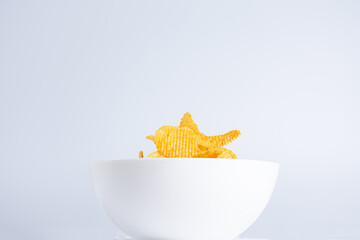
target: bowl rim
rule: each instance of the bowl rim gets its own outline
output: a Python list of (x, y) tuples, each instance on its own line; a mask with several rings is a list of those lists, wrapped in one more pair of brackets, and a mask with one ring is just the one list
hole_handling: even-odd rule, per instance
[(176, 161), (182, 161), (186, 162), (201, 161), (208, 162), (206, 161), (219, 162), (234, 162), (232, 163), (240, 162), (255, 163), (262, 164), (266, 164), (273, 165), (279, 167), (281, 163), (270, 161), (265, 160), (249, 159), (241, 158), (237, 159), (233, 159), (213, 158), (123, 158), (121, 159), (99, 160), (94, 160), (90, 162), (91, 165), (105, 163), (126, 162), (155, 162)]

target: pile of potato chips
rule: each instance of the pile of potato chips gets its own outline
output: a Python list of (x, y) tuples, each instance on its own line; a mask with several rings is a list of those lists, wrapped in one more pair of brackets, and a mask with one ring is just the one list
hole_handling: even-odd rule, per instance
[[(236, 155), (231, 151), (223, 147), (224, 146), (233, 141), (241, 134), (239, 130), (234, 130), (222, 135), (212, 136), (207, 136), (200, 132), (197, 126), (189, 113), (185, 113), (178, 127), (174, 126), (164, 126), (157, 130), (155, 134), (147, 137), (146, 138), (154, 142), (156, 146), (157, 151), (147, 156), (147, 158), (228, 158), (237, 159)], [(143, 159), (143, 153), (141, 150), (138, 157)]]

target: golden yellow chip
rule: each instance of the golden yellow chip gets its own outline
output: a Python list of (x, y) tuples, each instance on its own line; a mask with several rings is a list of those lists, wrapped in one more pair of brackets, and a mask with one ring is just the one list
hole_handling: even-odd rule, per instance
[(238, 130), (234, 130), (222, 135), (212, 136), (199, 136), (201, 140), (200, 139), (199, 145), (206, 148), (216, 148), (224, 146), (236, 139), (240, 134), (240, 131)]
[(212, 147), (219, 147), (224, 146), (233, 141), (241, 134), (239, 130), (232, 130), (227, 133), (222, 135), (212, 136), (206, 137), (208, 138), (210, 142)]
[(205, 147), (210, 148), (215, 148), (219, 147), (224, 146), (236, 139), (240, 134), (241, 134), (239, 130), (234, 130), (222, 135), (212, 136), (207, 136), (201, 133), (200, 132), (195, 122), (194, 122), (190, 113), (185, 113), (180, 123), (180, 127), (185, 127), (189, 128), (194, 131), (194, 133), (198, 134), (202, 139), (200, 144)]
[(157, 151), (158, 152), (154, 152), (148, 155), (147, 158), (165, 158), (165, 156), (160, 153)]
[(223, 148), (212, 148), (205, 150), (194, 156), (194, 157), (199, 158), (216, 158), (224, 151)]
[(145, 138), (152, 141), (154, 141), (154, 136), (152, 135), (148, 136)]
[(193, 120), (191, 114), (188, 112), (184, 114), (183, 118), (182, 118), (180, 123), (180, 127), (186, 127), (190, 129), (196, 134), (202, 135), (205, 136), (199, 130), (197, 125)]
[(160, 153), (167, 157), (174, 158), (189, 158), (197, 154), (201, 151), (198, 145), (200, 139), (192, 130), (186, 127), (181, 128), (172, 126), (164, 126), (159, 129), (155, 134), (154, 142), (157, 148)]
[(217, 158), (230, 159), (237, 159), (237, 157), (231, 150), (223, 148), (225, 150), (222, 153), (217, 156)]
[(222, 135), (212, 136), (207, 136), (199, 131), (199, 129), (195, 122), (194, 122), (190, 113), (185, 113), (180, 123), (179, 127), (169, 126), (164, 126), (157, 130), (155, 134), (145, 137), (154, 142), (158, 151), (149, 155), (148, 158), (156, 158), (160, 157), (175, 158), (189, 158), (193, 157), (202, 158), (236, 158), (235, 154), (229, 150), (222, 147), (233, 141), (241, 134), (239, 130), (234, 130)]
[(144, 151), (140, 151), (139, 154), (139, 158), (143, 158), (144, 157), (143, 152)]

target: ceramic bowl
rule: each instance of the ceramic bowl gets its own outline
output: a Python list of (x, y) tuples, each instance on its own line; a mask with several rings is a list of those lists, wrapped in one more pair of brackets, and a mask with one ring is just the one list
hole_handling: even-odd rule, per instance
[(231, 240), (247, 229), (259, 216), (269, 201), (277, 179), (279, 164), (265, 161), (240, 159), (170, 158), (157, 159), (131, 159), (95, 161), (91, 165), (91, 173), (96, 194), (99, 201), (111, 219), (124, 233), (137, 240)]

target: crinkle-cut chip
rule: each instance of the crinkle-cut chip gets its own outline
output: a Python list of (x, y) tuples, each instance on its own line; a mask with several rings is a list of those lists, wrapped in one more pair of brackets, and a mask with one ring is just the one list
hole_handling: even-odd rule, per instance
[(207, 136), (200, 132), (195, 122), (194, 122), (190, 113), (185, 113), (180, 123), (180, 127), (185, 127), (190, 128), (193, 132), (197, 134), (202, 138), (200, 144), (201, 145), (205, 147), (211, 148), (215, 148), (219, 147), (224, 146), (233, 141), (241, 134), (239, 130), (234, 130), (222, 135), (212, 136)]
[(143, 152), (144, 151), (140, 151), (139, 154), (139, 158), (143, 158), (144, 157)]
[(192, 130), (186, 127), (164, 126), (156, 131), (155, 135), (154, 142), (159, 152), (165, 156), (171, 158), (190, 158), (197, 154), (201, 151), (198, 145), (200, 140), (199, 136), (195, 134)]
[(212, 136), (207, 136), (200, 132), (190, 113), (185, 113), (180, 123), (180, 127), (166, 126), (162, 127), (153, 135), (145, 137), (154, 142), (158, 150), (158, 151), (149, 155), (148, 157), (159, 157), (180, 158), (198, 157), (207, 158), (236, 158), (236, 155), (229, 150), (221, 147), (237, 139), (236, 138), (241, 134), (239, 130), (234, 130), (222, 135)]
[(157, 151), (155, 152), (154, 152), (148, 155), (147, 158), (164, 158), (166, 157)]
[(151, 136), (147, 136), (146, 139), (153, 141), (154, 141), (154, 135), (149, 135)]
[(239, 130), (232, 130), (227, 133), (222, 135), (212, 136), (207, 137), (207, 138), (211, 145), (211, 147), (219, 147), (224, 146), (233, 141), (237, 138), (238, 138), (241, 133)]
[(202, 147), (211, 148), (216, 148), (221, 147), (226, 145), (234, 140), (241, 134), (239, 130), (234, 130), (222, 135), (212, 136), (206, 137), (208, 136), (202, 137), (200, 137), (201, 139), (199, 143)]
[(224, 150), (224, 148), (212, 148), (205, 150), (194, 156), (194, 157), (199, 158), (217, 158)]
[(186, 127), (192, 130), (195, 134), (199, 134), (200, 136), (204, 136), (205, 138), (205, 135), (200, 132), (197, 125), (193, 120), (191, 114), (188, 112), (184, 114), (183, 118), (182, 118), (179, 126), (182, 127)]
[(223, 147), (224, 151), (222, 153), (217, 156), (217, 158), (230, 159), (237, 159), (237, 157), (231, 150), (224, 148)]

